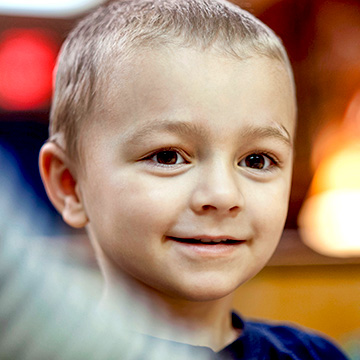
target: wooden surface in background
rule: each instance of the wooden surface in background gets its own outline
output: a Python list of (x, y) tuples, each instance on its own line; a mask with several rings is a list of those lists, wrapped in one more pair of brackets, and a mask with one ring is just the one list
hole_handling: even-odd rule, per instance
[(358, 333), (360, 342), (360, 265), (316, 265), (312, 266), (281, 266), (267, 267), (253, 279), (239, 288), (236, 293), (234, 307), (245, 317), (266, 319), (280, 321), (290, 321), (322, 332), (343, 343), (350, 334)]

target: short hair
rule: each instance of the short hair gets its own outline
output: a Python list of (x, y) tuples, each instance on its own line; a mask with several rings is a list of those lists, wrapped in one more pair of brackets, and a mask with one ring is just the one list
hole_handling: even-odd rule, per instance
[(256, 55), (279, 60), (292, 73), (287, 55), (280, 39), (264, 24), (248, 12), (225, 0), (124, 0), (110, 3), (109, 5), (100, 7), (82, 20), (69, 35), (62, 47), (58, 60), (55, 87), (50, 116), (50, 139), (59, 135), (63, 137), (65, 150), (70, 157), (78, 158), (80, 151), (80, 131), (86, 120), (90, 118), (97, 98), (102, 91), (101, 84), (111, 71), (111, 62), (120, 61), (141, 48), (153, 48), (157, 46), (169, 46), (196, 47), (202, 49), (214, 48), (227, 55), (243, 59)]

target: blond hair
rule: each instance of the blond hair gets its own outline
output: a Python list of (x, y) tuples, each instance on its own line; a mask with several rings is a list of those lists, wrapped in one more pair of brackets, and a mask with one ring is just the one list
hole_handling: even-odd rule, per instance
[(157, 46), (169, 46), (196, 47), (201, 49), (214, 48), (225, 54), (242, 59), (257, 55), (279, 60), (291, 71), (288, 58), (280, 39), (265, 25), (248, 12), (224, 0), (125, 0), (111, 3), (107, 6), (99, 8), (82, 20), (69, 35), (62, 47), (58, 61), (55, 88), (50, 117), (50, 138), (59, 135), (63, 136), (65, 149), (69, 156), (75, 158), (79, 156), (80, 131), (86, 120), (90, 118), (95, 106), (96, 100), (104, 90), (103, 82), (111, 71), (111, 63), (122, 60), (140, 48), (153, 48)]

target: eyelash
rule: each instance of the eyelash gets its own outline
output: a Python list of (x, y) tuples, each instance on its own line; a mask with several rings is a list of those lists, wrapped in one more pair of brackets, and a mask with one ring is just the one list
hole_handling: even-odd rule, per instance
[(246, 160), (249, 156), (253, 156), (255, 155), (262, 156), (268, 159), (269, 162), (270, 160), (270, 163), (266, 168), (262, 169), (263, 168), (259, 169), (250, 167), (246, 167), (252, 170), (259, 171), (270, 171), (277, 167), (279, 167), (281, 164), (279, 160), (272, 154), (269, 153), (265, 151), (254, 151), (249, 154), (243, 157), (238, 163), (239, 166), (241, 167), (245, 167), (240, 165), (241, 162)]
[[(139, 160), (145, 160), (153, 162), (153, 166), (168, 167), (173, 167), (177, 165), (186, 164), (191, 163), (186, 158), (188, 157), (184, 155), (183, 156), (183, 152), (175, 148), (170, 147), (166, 147), (155, 151)], [(238, 163), (238, 166), (248, 168), (252, 170), (259, 171), (271, 171), (272, 169), (280, 166), (280, 161), (276, 159), (274, 155), (269, 153), (265, 151), (254, 151), (243, 157)], [(246, 166), (241, 166), (240, 163), (245, 160), (250, 156), (254, 156), (255, 155), (262, 156), (266, 158), (271, 162), (263, 169), (259, 169)], [(171, 152), (175, 153), (183, 159), (183, 161), (179, 163), (169, 164), (158, 162), (152, 159), (160, 154), (165, 152)], [(179, 160), (177, 158), (176, 162)]]
[[(169, 147), (168, 148), (164, 148), (157, 150), (153, 152), (141, 159), (141, 160), (145, 160), (152, 161), (154, 164), (154, 166), (169, 167), (171, 167), (182, 164), (188, 164), (189, 162), (188, 160), (187, 162), (186, 156), (179, 150), (175, 148)], [(183, 162), (179, 163), (171, 164), (165, 164), (158, 162), (154, 161), (153, 158), (158, 155), (165, 152), (171, 152), (175, 153), (183, 159)]]

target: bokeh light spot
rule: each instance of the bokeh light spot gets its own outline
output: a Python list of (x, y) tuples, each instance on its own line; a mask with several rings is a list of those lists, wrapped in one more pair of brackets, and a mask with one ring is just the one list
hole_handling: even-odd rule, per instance
[(12, 29), (3, 33), (0, 39), (0, 106), (5, 109), (18, 111), (36, 109), (48, 105), (51, 96), (52, 82), (52, 72), (55, 64), (57, 53), (57, 44), (49, 33), (39, 29)]

